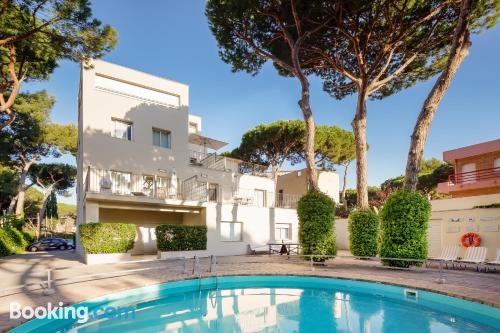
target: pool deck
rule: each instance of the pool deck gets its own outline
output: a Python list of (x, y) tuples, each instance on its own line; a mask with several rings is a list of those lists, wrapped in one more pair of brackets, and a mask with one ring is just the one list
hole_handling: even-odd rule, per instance
[[(32, 254), (19, 255), (0, 260), (0, 289), (21, 284), (39, 282), (45, 277), (47, 268), (58, 268), (53, 278), (62, 279), (72, 277), (71, 281), (62, 281), (56, 285), (54, 294), (46, 297), (40, 289), (21, 290), (9, 295), (0, 294), (0, 333), (18, 325), (22, 321), (9, 319), (9, 303), (17, 302), (24, 306), (32, 306), (45, 305), (49, 302), (56, 304), (61, 301), (66, 305), (76, 303), (111, 293), (169, 281), (185, 279), (194, 277), (191, 273), (193, 261), (187, 261), (188, 274), (183, 273), (184, 266), (182, 261), (154, 261), (87, 266), (77, 261), (75, 254), (68, 252), (57, 255), (40, 253), (35, 262)], [(228, 275), (300, 275), (328, 277), (373, 281), (431, 291), (475, 301), (500, 308), (500, 271), (486, 273), (473, 270), (445, 270), (446, 284), (436, 282), (440, 276), (438, 269), (415, 268), (407, 270), (382, 267), (375, 261), (358, 260), (346, 257), (339, 257), (329, 262), (324, 266), (317, 266), (312, 271), (308, 262), (292, 256), (289, 260), (286, 256), (249, 255), (247, 256), (217, 257), (217, 276)], [(216, 274), (208, 272), (209, 258), (201, 259), (201, 276), (213, 276)], [(74, 278), (82, 275), (111, 273), (91, 278)], [(128, 273), (119, 273), (120, 270), (156, 268)], [(348, 253), (339, 253), (339, 255), (348, 255)]]

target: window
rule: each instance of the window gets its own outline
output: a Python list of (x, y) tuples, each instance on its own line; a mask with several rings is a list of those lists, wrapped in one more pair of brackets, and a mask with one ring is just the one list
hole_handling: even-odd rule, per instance
[(266, 207), (266, 191), (264, 190), (260, 190), (256, 189), (255, 192), (255, 204), (259, 207)]
[(189, 129), (188, 127), (189, 134), (194, 133), (198, 133), (198, 125), (196, 123), (190, 122), (189, 125)]
[(494, 161), (493, 166), (495, 168), (500, 168), (500, 158), (496, 158)]
[(461, 174), (459, 179), (460, 179), (462, 183), (472, 183), (476, 181), (476, 167), (475, 163), (467, 163), (462, 166), (462, 174)]
[(221, 222), (220, 225), (220, 229), (221, 241), (233, 241), (237, 242), (242, 241), (242, 223), (240, 222)]
[(153, 197), (154, 193), (154, 176), (144, 175), (143, 176), (143, 186), (142, 191), (146, 196)]
[(130, 122), (125, 121), (116, 119), (113, 119), (113, 135), (114, 137), (130, 141), (132, 140), (132, 123)]
[(112, 193), (121, 194), (130, 194), (131, 190), (131, 173), (117, 172), (119, 171), (112, 171), (111, 173), (112, 187)]
[(171, 148), (171, 135), (169, 131), (162, 130), (153, 128), (153, 145), (156, 146), (164, 148)]
[(209, 183), (208, 192), (208, 200), (211, 202), (218, 202), (218, 186), (217, 184)]
[(283, 223), (276, 223), (275, 226), (275, 239), (276, 241), (285, 240), (290, 240), (291, 238), (291, 224)]

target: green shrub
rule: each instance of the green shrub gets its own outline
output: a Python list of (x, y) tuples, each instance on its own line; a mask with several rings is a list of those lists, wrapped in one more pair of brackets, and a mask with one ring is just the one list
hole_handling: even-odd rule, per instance
[(25, 251), (26, 248), (29, 243), (25, 238), (24, 233), (15, 228), (7, 227), (0, 227), (0, 257), (9, 255), (17, 253), (21, 253)]
[(349, 216), (348, 224), (350, 248), (352, 255), (364, 257), (372, 257), (376, 256), (378, 251), (379, 229), (380, 224), (378, 215), (373, 211), (369, 209), (352, 212)]
[(7, 228), (0, 228), (0, 257), (7, 256), (16, 253), (16, 246), (13, 239), (12, 238), (11, 234), (8, 232)]
[[(299, 241), (304, 255), (314, 254), (329, 255), (336, 255), (336, 250), (335, 233), (334, 226), (335, 204), (331, 198), (324, 194), (319, 192), (309, 192), (301, 197), (298, 203), (297, 213), (299, 220)], [(327, 259), (320, 257), (314, 257), (313, 260), (318, 261), (324, 261)]]
[[(380, 256), (388, 258), (401, 258), (426, 259), (427, 255), (427, 231), (431, 208), (429, 201), (421, 194), (404, 190), (399, 190), (391, 195), (386, 202), (380, 214), (381, 222), (381, 243)], [(422, 263), (408, 261), (382, 260), (383, 264), (391, 266), (402, 267), (408, 267), (413, 265), (420, 266)]]
[(206, 250), (207, 246), (207, 226), (175, 225), (158, 225), (155, 229), (158, 250), (163, 251), (183, 251)]
[(87, 224), (79, 225), (80, 240), (87, 253), (92, 254), (115, 253), (124, 253), (133, 248), (136, 234), (136, 227), (134, 224), (118, 223), (91, 223)]

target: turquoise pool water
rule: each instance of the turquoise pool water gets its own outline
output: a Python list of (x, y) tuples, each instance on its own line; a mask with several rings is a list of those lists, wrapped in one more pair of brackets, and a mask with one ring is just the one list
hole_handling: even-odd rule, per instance
[(400, 332), (500, 332), (500, 309), (434, 293), (411, 290), (394, 286), (366, 282), (313, 277), (279, 276), (234, 276), (181, 281), (146, 287), (119, 293), (78, 304), (92, 310), (113, 306), (127, 307), (134, 310), (125, 318), (92, 318), (84, 323), (77, 323), (73, 320), (59, 320), (36, 319), (18, 327), (12, 332), (206, 332), (360, 332), (364, 333), (377, 332), (395, 333)]

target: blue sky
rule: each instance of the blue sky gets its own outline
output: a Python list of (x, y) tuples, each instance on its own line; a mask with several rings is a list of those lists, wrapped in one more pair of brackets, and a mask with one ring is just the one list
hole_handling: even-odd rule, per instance
[[(253, 77), (244, 73), (232, 73), (230, 67), (219, 59), (217, 45), (209, 30), (204, 11), (205, 0), (173, 1), (143, 0), (140, 7), (135, 0), (109, 0), (105, 1), (93, 1), (93, 10), (96, 17), (117, 29), (119, 34), (119, 44), (113, 52), (105, 56), (105, 60), (188, 84), (190, 88), (190, 113), (203, 117), (203, 134), (231, 143), (229, 148), (237, 146), (243, 133), (258, 124), (281, 119), (301, 119), (301, 112), (297, 104), (301, 87), (296, 79), (279, 77), (272, 66), (266, 65), (258, 75)], [(441, 158), (444, 150), (500, 138), (500, 65), (500, 27), (472, 37), (473, 43), (470, 54), (460, 69), (440, 106), (431, 128), (425, 151), (425, 158), (436, 157)], [(369, 185), (378, 185), (386, 179), (403, 173), (411, 132), (421, 106), (432, 86), (433, 80), (413, 87), (381, 101), (369, 101), (368, 106), (367, 140), (370, 146), (368, 165)], [(24, 90), (45, 89), (57, 99), (52, 116), (53, 121), (64, 123), (77, 123), (77, 96), (79, 76), (79, 64), (62, 62), (49, 81), (24, 85)], [(350, 123), (355, 111), (355, 99), (350, 97), (340, 101), (335, 100), (322, 91), (321, 81), (311, 77), (311, 104), (316, 123), (337, 126), (351, 130)], [(347, 187), (355, 187), (355, 169), (351, 168)], [(59, 201), (74, 202), (76, 197), (72, 196)]]

